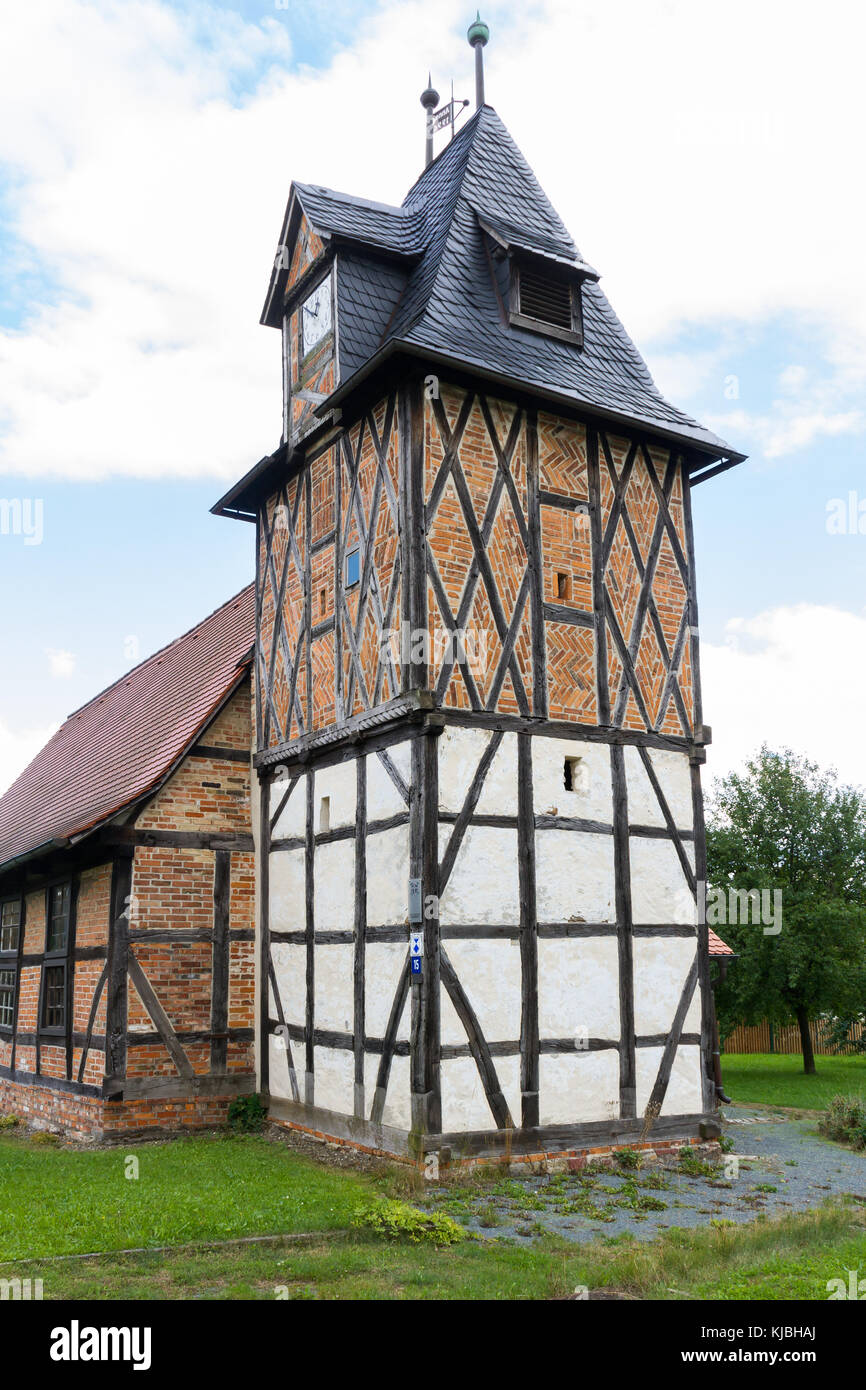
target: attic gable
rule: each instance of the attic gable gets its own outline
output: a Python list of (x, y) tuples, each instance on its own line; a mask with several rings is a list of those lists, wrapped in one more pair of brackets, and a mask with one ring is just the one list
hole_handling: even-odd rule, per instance
[(311, 267), (320, 264), (341, 245), (374, 257), (408, 263), (418, 258), (422, 245), (417, 218), (400, 208), (374, 202), (318, 186), (293, 183), (290, 193), (261, 320), (267, 326), (280, 327), (285, 299), (306, 276)]

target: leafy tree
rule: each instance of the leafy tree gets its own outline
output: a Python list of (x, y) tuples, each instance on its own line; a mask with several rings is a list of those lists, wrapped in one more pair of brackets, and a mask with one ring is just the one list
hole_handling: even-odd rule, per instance
[(713, 889), (781, 889), (781, 931), (766, 935), (764, 925), (719, 920), (718, 931), (739, 956), (717, 989), (717, 1006), (723, 1034), (739, 1023), (789, 1023), (795, 1018), (800, 1030), (805, 1073), (814, 1074), (815, 1068), (809, 1022), (823, 1014), (852, 1019), (866, 1008), (866, 797), (857, 789), (839, 784), (836, 775), (787, 750), (773, 751), (764, 745), (742, 774), (734, 772), (717, 783), (708, 808), (708, 920), (713, 926)]

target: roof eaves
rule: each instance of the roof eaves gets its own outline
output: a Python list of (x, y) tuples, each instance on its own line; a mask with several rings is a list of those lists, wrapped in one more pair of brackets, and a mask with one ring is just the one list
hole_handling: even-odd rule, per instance
[(715, 460), (722, 460), (725, 466), (720, 471), (745, 461), (747, 456), (737, 453), (724, 442), (667, 428), (663, 425), (625, 412), (617, 412), (566, 392), (561, 392), (493, 369), (480, 362), (415, 343), (408, 339), (401, 337), (387, 340), (376, 354), (335, 390), (315, 411), (323, 414), (337, 407), (392, 355), (399, 351), (415, 357), (443, 364), (464, 373), (476, 374), (495, 383), (541, 399), (550, 400), (622, 424), (648, 432), (660, 438), (685, 444)]
[(0, 864), (0, 875), (4, 875), (19, 865), (40, 857), (51, 850), (62, 849), (89, 837), (119, 815), (148, 800), (164, 786), (190, 752), (204, 731), (220, 712), (246, 678), (253, 655), (252, 651), (238, 662), (233, 676), (211, 707), (202, 718), (191, 736), (163, 772), (159, 774), (144, 788), (91, 821), (68, 829), (65, 834), (47, 839), (36, 846)]

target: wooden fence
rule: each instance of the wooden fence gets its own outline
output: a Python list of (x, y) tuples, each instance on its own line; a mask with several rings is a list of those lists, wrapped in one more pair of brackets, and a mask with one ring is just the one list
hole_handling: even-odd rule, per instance
[[(739, 1026), (722, 1041), (722, 1054), (742, 1054), (765, 1053), (800, 1054), (802, 1050), (798, 1025), (776, 1025), (765, 1021), (755, 1026)], [(836, 1055), (826, 1038), (827, 1025), (821, 1020), (810, 1024), (814, 1053), (818, 1055)], [(852, 1041), (862, 1038), (864, 1031), (863, 1024), (854, 1024), (847, 1037)]]

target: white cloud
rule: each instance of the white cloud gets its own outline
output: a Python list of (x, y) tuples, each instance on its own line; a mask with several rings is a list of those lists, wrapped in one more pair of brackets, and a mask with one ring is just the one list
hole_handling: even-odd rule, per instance
[(713, 729), (714, 742), (708, 751), (707, 773), (713, 778), (738, 767), (766, 741), (773, 748), (788, 746), (825, 766), (836, 766), (842, 780), (866, 787), (866, 744), (855, 735), (862, 720), (863, 690), (866, 683), (866, 611), (855, 613), (829, 606), (802, 604), (768, 610), (748, 619), (733, 619), (727, 624), (724, 645), (701, 643), (701, 661), (705, 717)]
[[(290, 179), (308, 179), (396, 202), (419, 171), (423, 134), (419, 94), (429, 66), (443, 93), (453, 71), (459, 96), (473, 92), (465, 3), (396, 0), (346, 27), (345, 44), (325, 71), (290, 67), (291, 10), (250, 22), (201, 2), (180, 11), (155, 0), (44, 0), (9, 12), (0, 60), (0, 159), (12, 172), (11, 215), (22, 276), (41, 273), (43, 286), (20, 328), (0, 333), (0, 467), (29, 474), (236, 477), (278, 440), (280, 412), (278, 336), (257, 323)], [(839, 0), (825, 0), (819, 26), (805, 0), (730, 0), (723, 14), (689, 0), (626, 0), (605, 7), (589, 0), (533, 0), (496, 18), (486, 55), (488, 96), (505, 119), (638, 342), (681, 325), (716, 320), (751, 325), (782, 312), (808, 316), (828, 334), (832, 369), (852, 390), (866, 378), (866, 283), (861, 271), (862, 181), (857, 179), (864, 12)], [(824, 429), (810, 410), (769, 443), (783, 452)], [(848, 428), (846, 406), (829, 411), (830, 428)], [(254, 92), (238, 100), (239, 83), (255, 79)]]
[(63, 649), (45, 648), (45, 654), (48, 659), (50, 674), (53, 679), (67, 679), (74, 674), (76, 663), (76, 658), (74, 654)]
[(59, 725), (55, 723), (43, 729), (28, 729), (14, 730), (0, 722), (0, 795), (7, 790), (46, 742), (56, 731)]
[(831, 412), (821, 410), (787, 406), (782, 401), (775, 401), (771, 412), (757, 415), (742, 411), (734, 411), (722, 416), (707, 416), (707, 424), (730, 440), (747, 435), (758, 439), (765, 459), (778, 459), (806, 448), (822, 437), (862, 434), (866, 428), (866, 416), (861, 409)]

